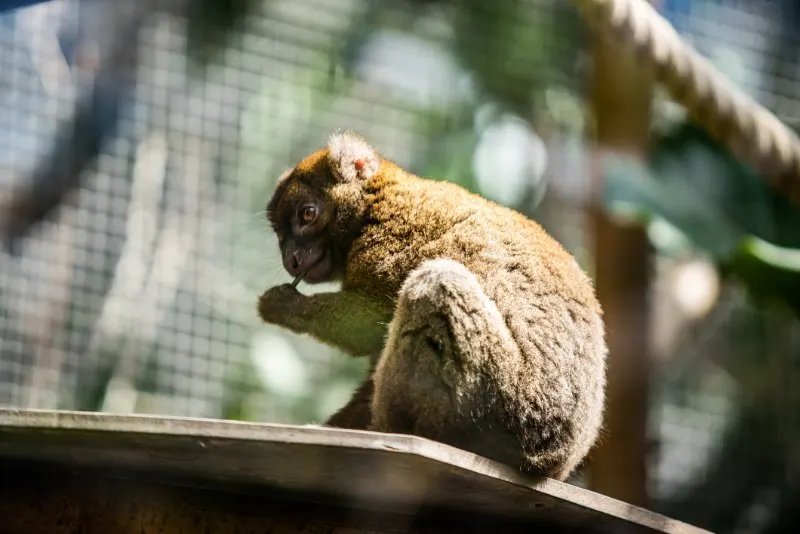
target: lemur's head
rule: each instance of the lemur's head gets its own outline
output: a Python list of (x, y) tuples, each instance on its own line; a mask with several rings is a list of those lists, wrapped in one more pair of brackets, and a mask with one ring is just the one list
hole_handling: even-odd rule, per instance
[(330, 137), (326, 148), (312, 153), (280, 177), (275, 191), (267, 206), (267, 217), (277, 236), (285, 269), (290, 274), (312, 284), (340, 279), (343, 275), (350, 246), (361, 229), (365, 209), (364, 184), (380, 171), (381, 159), (377, 151), (364, 139), (353, 133), (339, 131)]

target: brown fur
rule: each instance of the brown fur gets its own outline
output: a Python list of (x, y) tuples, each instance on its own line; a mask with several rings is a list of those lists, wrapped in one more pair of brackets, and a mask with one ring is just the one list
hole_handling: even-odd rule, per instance
[[(452, 184), (417, 177), (379, 156), (362, 139), (350, 134), (335, 134), (328, 147), (307, 157), (280, 183), (268, 207), (268, 216), (278, 235), (282, 253), (323, 258), (312, 266), (307, 281), (342, 280), (341, 292), (304, 296), (289, 286), (276, 287), (262, 295), (258, 309), (263, 319), (312, 336), (356, 355), (379, 356), (373, 372), (349, 403), (328, 424), (419, 435), (457, 446), (533, 473), (564, 479), (585, 456), (599, 435), (604, 401), (606, 348), (600, 308), (590, 280), (570, 255), (535, 222)], [(318, 221), (304, 229), (291, 224), (299, 205), (313, 201), (320, 207)]]

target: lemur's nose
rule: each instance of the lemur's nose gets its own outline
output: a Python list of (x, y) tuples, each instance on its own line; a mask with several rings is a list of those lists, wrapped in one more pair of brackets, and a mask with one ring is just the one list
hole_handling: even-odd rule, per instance
[(316, 257), (311, 250), (296, 249), (292, 250), (290, 249), (284, 254), (283, 263), (286, 270), (291, 276), (297, 276), (305, 273), (314, 261)]

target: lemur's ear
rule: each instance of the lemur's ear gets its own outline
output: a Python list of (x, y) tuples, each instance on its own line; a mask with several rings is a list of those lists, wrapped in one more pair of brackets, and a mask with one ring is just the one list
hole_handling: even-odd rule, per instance
[(279, 185), (290, 177), (294, 169), (293, 168), (289, 168), (284, 171), (284, 172), (280, 174), (276, 181), (276, 185)]
[(378, 172), (380, 165), (380, 157), (378, 153), (366, 140), (354, 133), (347, 131), (337, 131), (328, 139), (328, 166), (337, 178), (345, 183), (356, 180), (367, 180)]

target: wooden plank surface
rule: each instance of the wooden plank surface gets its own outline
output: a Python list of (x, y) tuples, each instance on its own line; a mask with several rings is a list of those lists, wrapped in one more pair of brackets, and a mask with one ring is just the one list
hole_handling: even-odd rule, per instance
[[(587, 532), (654, 532), (695, 534), (706, 531), (571, 485), (547, 479), (527, 478), (509, 467), (439, 443), (417, 437), (315, 427), (245, 423), (228, 421), (55, 411), (0, 409), (0, 477), (6, 490), (2, 498), (7, 501), (14, 490), (7, 481), (34, 465), (56, 466), (91, 473), (117, 473), (131, 480), (130, 489), (161, 481), (208, 490), (239, 487), (251, 494), (259, 488), (285, 495), (312, 495), (319, 504), (411, 516), (422, 510), (450, 510), (456, 514), (471, 514)], [(97, 487), (111, 482), (95, 482)]]

